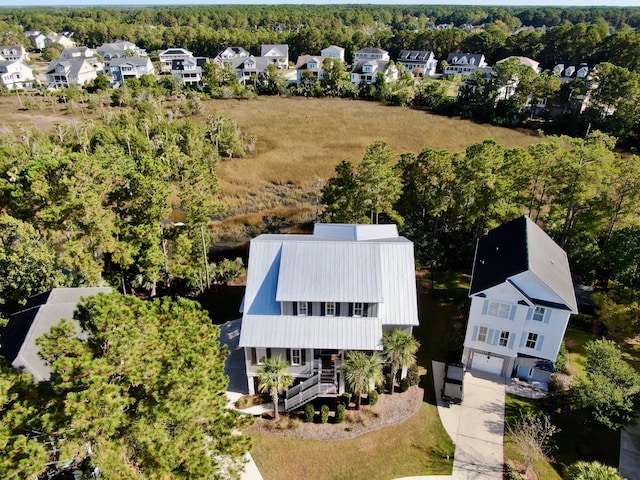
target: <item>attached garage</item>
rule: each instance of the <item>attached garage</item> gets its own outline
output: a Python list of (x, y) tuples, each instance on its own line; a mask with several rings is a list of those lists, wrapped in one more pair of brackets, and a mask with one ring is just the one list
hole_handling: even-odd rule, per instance
[(494, 356), (487, 353), (478, 352), (474, 352), (471, 365), (471, 370), (477, 370), (497, 375), (501, 375), (504, 361), (503, 357)]

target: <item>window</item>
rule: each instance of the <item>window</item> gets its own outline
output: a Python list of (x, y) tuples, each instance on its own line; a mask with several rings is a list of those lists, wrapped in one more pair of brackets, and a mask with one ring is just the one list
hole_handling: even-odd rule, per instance
[(308, 312), (308, 306), (307, 302), (297, 302), (297, 315), (300, 316), (307, 316)]
[(263, 365), (263, 362), (266, 357), (267, 359), (267, 352), (266, 348), (256, 348), (256, 364), (259, 365)]
[(488, 327), (481, 326), (479, 328), (477, 340), (480, 342), (485, 342), (487, 341)]
[(537, 321), (543, 321), (546, 309), (543, 307), (535, 307), (534, 312), (532, 318)]
[(499, 342), (499, 346), (505, 347), (508, 345), (509, 335), (510, 337), (510, 332), (506, 331), (502, 331), (500, 335)]
[(299, 349), (291, 349), (291, 365), (294, 366), (299, 366), (301, 363), (301, 350)]
[(488, 315), (497, 316), (503, 318), (509, 318), (509, 314), (511, 309), (511, 305), (497, 302), (491, 301), (488, 306), (487, 313)]
[(535, 348), (538, 340), (538, 334), (536, 333), (528, 333), (528, 335), (525, 346), (528, 348)]
[(335, 316), (335, 302), (326, 302), (325, 307), (325, 315), (328, 316)]
[(355, 317), (359, 317), (363, 316), (364, 307), (363, 303), (359, 302), (355, 302), (357, 303), (354, 303), (353, 312), (353, 316)]

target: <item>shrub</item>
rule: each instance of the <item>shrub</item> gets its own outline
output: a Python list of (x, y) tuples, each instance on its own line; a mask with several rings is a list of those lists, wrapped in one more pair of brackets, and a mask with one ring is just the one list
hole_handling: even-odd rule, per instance
[(343, 423), (345, 419), (346, 409), (346, 408), (344, 404), (338, 404), (336, 408), (336, 415), (335, 417), (336, 423)]
[(419, 384), (420, 380), (419, 368), (417, 364), (415, 364), (410, 366), (408, 370), (407, 377), (409, 380), (411, 386), (416, 386)]
[(408, 391), (411, 385), (408, 377), (403, 378), (400, 383), (400, 388), (401, 392), (405, 392)]
[(375, 405), (378, 401), (379, 397), (379, 393), (375, 390), (371, 390), (368, 395), (369, 403), (371, 405)]
[(314, 422), (315, 413), (315, 409), (312, 403), (308, 403), (305, 407), (305, 422), (310, 423)]
[(560, 373), (569, 374), (567, 363), (568, 359), (568, 352), (567, 347), (565, 342), (563, 341), (561, 345), (557, 360), (554, 366), (556, 371)]
[(341, 401), (348, 407), (350, 403), (352, 395), (348, 392), (344, 392), (341, 396)]
[(595, 461), (590, 463), (581, 461), (573, 464), (569, 467), (568, 474), (570, 480), (622, 480), (622, 477), (614, 467), (607, 466)]
[(394, 380), (393, 375), (389, 373), (390, 374), (385, 375), (385, 382), (384, 382), (387, 389), (391, 392), (393, 391), (395, 381), (394, 383)]
[(320, 411), (320, 415), (321, 423), (325, 424), (328, 423), (329, 415), (330, 414), (330, 410), (329, 406), (325, 404), (326, 405), (322, 405)]
[(281, 430), (296, 430), (299, 426), (300, 422), (299, 419), (287, 416), (282, 416), (276, 425), (276, 429)]

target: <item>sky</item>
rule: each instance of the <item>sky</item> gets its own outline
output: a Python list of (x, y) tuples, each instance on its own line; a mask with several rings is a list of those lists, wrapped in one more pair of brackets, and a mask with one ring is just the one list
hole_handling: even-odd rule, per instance
[(440, 5), (477, 5), (482, 6), (491, 5), (522, 6), (526, 5), (538, 7), (543, 6), (631, 6), (640, 7), (640, 0), (494, 0), (363, 0), (313, 0), (309, 1), (281, 0), (224, 0), (220, 1), (210, 0), (104, 0), (100, 1), (80, 0), (0, 0), (0, 7), (59, 6), (107, 6), (122, 5), (141, 6), (164, 5), (220, 5), (239, 4), (244, 5), (261, 4), (384, 4), (400, 5), (405, 4)]

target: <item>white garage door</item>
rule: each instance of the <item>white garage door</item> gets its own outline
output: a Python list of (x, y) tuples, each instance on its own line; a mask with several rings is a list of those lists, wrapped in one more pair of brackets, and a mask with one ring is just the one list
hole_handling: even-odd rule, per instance
[(472, 362), (471, 369), (499, 375), (501, 374), (504, 359), (500, 357), (493, 356), (476, 352), (473, 357)]

